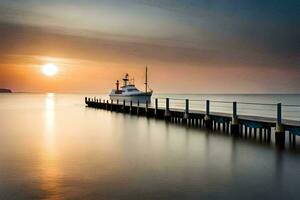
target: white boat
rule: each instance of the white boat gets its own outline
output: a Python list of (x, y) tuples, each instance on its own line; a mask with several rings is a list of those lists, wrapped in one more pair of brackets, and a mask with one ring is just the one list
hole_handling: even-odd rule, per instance
[(113, 89), (109, 95), (110, 99), (115, 101), (119, 99), (120, 103), (124, 100), (127, 102), (131, 101), (135, 103), (139, 102), (144, 104), (148, 102), (149, 103), (151, 102), (151, 98), (153, 91), (150, 89), (148, 87), (147, 66), (146, 68), (145, 79), (145, 92), (141, 91), (136, 88), (134, 83), (134, 79), (130, 79), (128, 73), (126, 73), (124, 78), (123, 79), (123, 86), (119, 87), (119, 80), (117, 80), (116, 85), (116, 89)]

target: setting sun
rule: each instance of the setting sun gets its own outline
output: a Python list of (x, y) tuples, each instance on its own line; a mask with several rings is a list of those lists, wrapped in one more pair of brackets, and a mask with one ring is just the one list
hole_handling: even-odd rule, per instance
[(57, 74), (58, 70), (58, 69), (57, 65), (56, 65), (52, 63), (49, 63), (42, 66), (42, 73), (47, 76), (53, 76)]

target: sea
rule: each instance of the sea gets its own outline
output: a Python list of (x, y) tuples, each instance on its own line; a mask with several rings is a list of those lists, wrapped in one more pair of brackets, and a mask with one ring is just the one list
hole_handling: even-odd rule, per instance
[[(188, 199), (300, 199), (300, 140), (297, 136), (296, 148), (290, 148), (287, 144), (285, 149), (280, 150), (275, 147), (273, 137), (270, 145), (253, 140), (239, 139), (217, 132), (211, 132), (205, 129), (181, 126), (154, 119), (90, 108), (85, 106), (84, 97), (108, 99), (105, 94), (49, 94), (15, 93), (15, 94), (0, 94), (0, 200), (106, 200), (115, 199), (119, 200)], [(276, 118), (277, 104), (282, 102), (283, 118), (300, 122), (300, 95), (294, 94), (161, 94), (155, 94), (151, 103), (158, 97), (160, 107), (164, 106), (165, 99), (170, 98), (170, 108), (184, 108), (185, 99), (189, 99), (191, 110), (205, 110), (206, 99), (211, 101), (211, 112), (232, 112), (232, 101), (238, 102), (238, 115), (256, 115)]]

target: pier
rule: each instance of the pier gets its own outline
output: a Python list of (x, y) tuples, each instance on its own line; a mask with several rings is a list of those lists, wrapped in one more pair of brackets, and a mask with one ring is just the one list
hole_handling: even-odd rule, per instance
[[(289, 119), (283, 119), (283, 108), (288, 109), (291, 113), (295, 112), (295, 108), (300, 108), (299, 105), (268, 104), (262, 103), (240, 102), (217, 101), (185, 99), (165, 98), (156, 98), (152, 104), (148, 103), (142, 104), (138, 102), (126, 101), (117, 101), (85, 97), (85, 102), (88, 107), (102, 109), (110, 111), (139, 116), (159, 119), (164, 120), (168, 123), (172, 123), (187, 126), (211, 130), (211, 132), (221, 132), (236, 138), (240, 138), (256, 140), (262, 143), (270, 144), (274, 142), (278, 148), (284, 148), (286, 144), (286, 139), (288, 139), (289, 146), (296, 149), (296, 144), (297, 136), (300, 136), (300, 121)], [(253, 110), (255, 114), (248, 115), (244, 112), (239, 113), (239, 109), (245, 107), (249, 110)], [(271, 115), (273, 113), (275, 117), (259, 115), (262, 110), (269, 110)], [(218, 109), (223, 111), (218, 112)]]

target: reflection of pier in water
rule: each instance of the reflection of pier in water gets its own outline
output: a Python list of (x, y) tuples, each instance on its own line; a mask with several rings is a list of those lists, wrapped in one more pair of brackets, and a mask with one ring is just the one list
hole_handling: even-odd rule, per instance
[[(152, 117), (165, 120), (172, 123), (177, 124), (203, 128), (214, 131), (219, 131), (240, 138), (256, 140), (268, 144), (272, 143), (272, 138), (275, 138), (275, 142), (278, 147), (283, 148), (285, 144), (287, 132), (290, 146), (296, 148), (296, 136), (300, 136), (300, 124), (298, 121), (289, 119), (282, 120), (282, 108), (292, 108), (290, 109), (300, 108), (300, 105), (266, 104), (242, 102), (233, 102), (201, 100), (177, 99), (168, 98), (164, 99), (155, 99), (154, 105), (150, 105), (147, 101), (144, 105), (137, 102), (115, 101), (103, 100), (95, 98), (87, 98), (86, 96), (85, 101), (88, 107), (96, 108), (119, 112), (140, 116)], [(268, 116), (248, 115), (244, 114), (243, 109), (238, 115), (238, 105), (240, 109), (244, 106), (259, 106), (251, 109), (258, 113), (266, 107), (270, 107), (270, 110), (276, 112), (276, 118)], [(199, 101), (205, 110), (189, 109), (200, 107), (193, 104)], [(222, 112), (211, 112), (211, 108), (219, 108)], [(170, 104), (170, 101), (180, 101), (176, 104)], [(223, 112), (224, 108), (232, 108)], [(179, 105), (183, 108), (173, 105)]]

